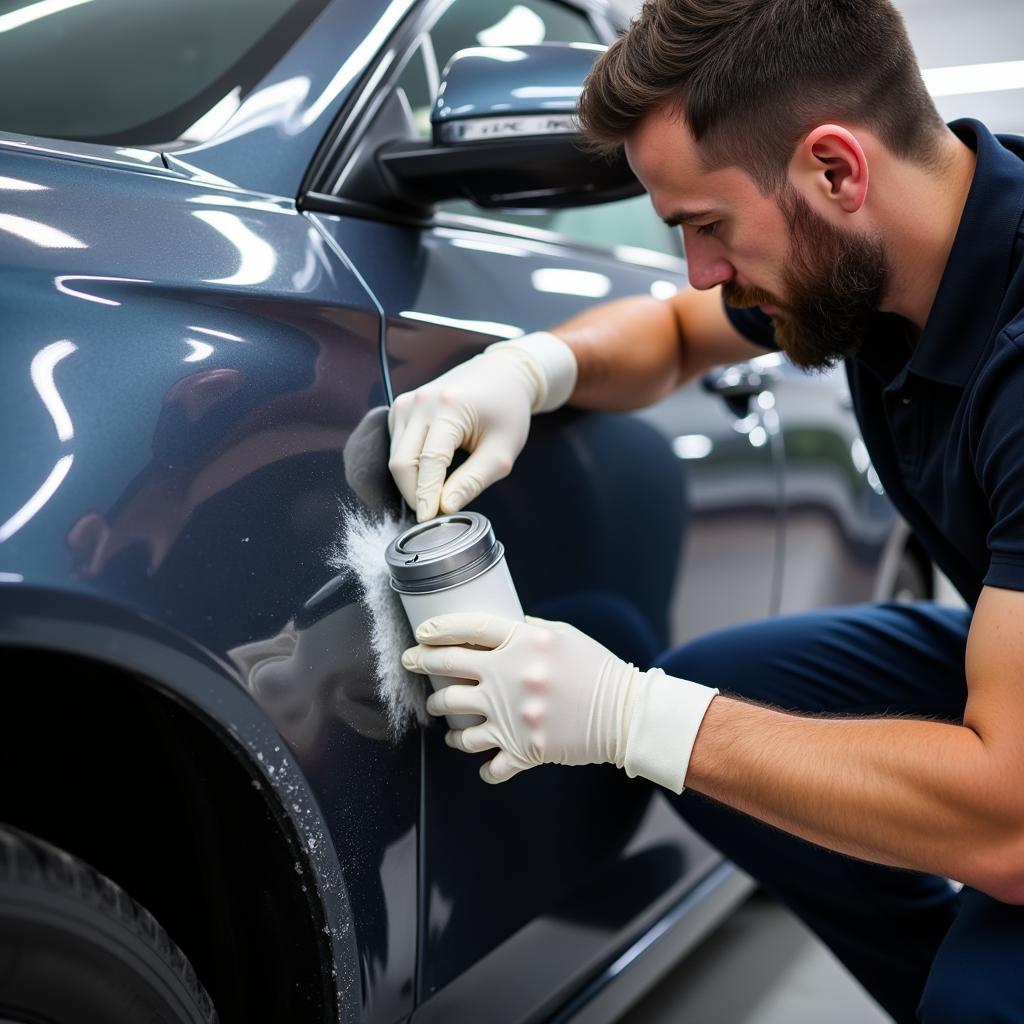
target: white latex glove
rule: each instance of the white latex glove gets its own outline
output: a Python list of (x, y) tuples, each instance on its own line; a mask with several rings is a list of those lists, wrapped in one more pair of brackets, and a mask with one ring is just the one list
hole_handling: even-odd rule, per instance
[[(421, 521), (460, 510), (491, 484), (507, 476), (526, 442), (532, 413), (550, 411), (565, 403), (576, 386), (577, 364), (570, 346), (553, 335), (540, 332), (517, 339), (494, 343), (479, 354), (415, 390), (398, 395), (389, 411), (388, 424), (391, 435), (390, 469), (400, 491)], [(459, 447), (472, 453), (445, 483), (446, 471)]]
[(427, 619), (416, 631), (417, 645), (403, 653), (403, 663), (410, 671), (456, 677), (459, 681), (434, 692), (426, 702), (431, 715), (476, 714), (486, 717), (482, 724), (446, 733), (447, 744), (471, 754), (497, 747), (500, 752), (480, 769), (481, 778), (490, 783), (504, 782), (525, 769), (544, 763), (568, 764), (613, 763), (632, 777), (640, 775), (677, 793), (682, 791), (691, 752), (701, 721), (717, 690), (669, 676), (657, 668), (642, 672), (570, 624), (527, 616), (523, 623), (486, 613), (446, 614)]

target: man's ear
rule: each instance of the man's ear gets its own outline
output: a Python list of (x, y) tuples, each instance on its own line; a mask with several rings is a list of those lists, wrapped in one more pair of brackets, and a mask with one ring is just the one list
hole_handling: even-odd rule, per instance
[(844, 213), (855, 213), (862, 207), (866, 198), (869, 178), (867, 157), (857, 137), (846, 128), (833, 124), (821, 124), (808, 133), (798, 145), (790, 167), (792, 180), (803, 182), (830, 202), (836, 203)]

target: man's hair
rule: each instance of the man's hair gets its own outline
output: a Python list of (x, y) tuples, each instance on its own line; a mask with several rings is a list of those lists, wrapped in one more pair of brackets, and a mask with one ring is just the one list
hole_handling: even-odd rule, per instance
[(644, 116), (670, 102), (683, 117), (699, 147), (705, 170), (737, 165), (749, 173), (763, 192), (774, 193), (787, 179), (787, 166), (800, 139), (817, 124), (829, 121), (858, 123), (872, 129), (895, 155), (934, 167), (943, 123), (924, 85), (902, 18), (888, 0), (648, 0), (627, 32), (599, 58), (588, 78), (580, 101), (579, 124), (591, 148), (604, 153), (615, 153)]

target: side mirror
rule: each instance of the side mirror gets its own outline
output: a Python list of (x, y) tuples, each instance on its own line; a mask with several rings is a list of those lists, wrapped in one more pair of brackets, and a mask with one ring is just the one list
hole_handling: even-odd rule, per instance
[[(470, 48), (456, 52), (445, 68), (432, 114), (432, 141), (400, 139), (383, 144), (375, 153), (380, 182), (389, 186), (392, 199), (423, 208), (443, 199), (466, 198), (484, 208), (547, 209), (589, 205), (640, 194), (643, 190), (622, 155), (609, 160), (584, 151), (574, 118), (585, 78), (604, 47), (589, 44), (553, 43), (527, 46)], [(380, 197), (351, 196), (379, 201)]]

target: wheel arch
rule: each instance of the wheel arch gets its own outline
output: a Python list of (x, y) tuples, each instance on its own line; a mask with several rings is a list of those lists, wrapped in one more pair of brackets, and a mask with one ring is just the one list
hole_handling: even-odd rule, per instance
[(298, 765), (271, 722), (227, 666), (188, 640), (133, 612), (96, 596), (17, 585), (0, 587), (0, 767), (11, 784), (0, 790), (0, 818), (79, 856), (115, 880), (158, 918), (193, 962), (226, 1021), (256, 1019), (278, 1007), (278, 1019), (300, 1019), (353, 1020), (360, 1004), (358, 961), (347, 891), (327, 827)]

